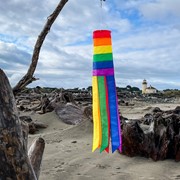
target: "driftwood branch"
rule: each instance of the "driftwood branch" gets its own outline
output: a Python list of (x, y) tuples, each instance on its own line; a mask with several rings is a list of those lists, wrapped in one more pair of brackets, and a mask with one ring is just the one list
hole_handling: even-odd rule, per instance
[(41, 163), (44, 150), (45, 146), (45, 142), (44, 139), (40, 138), (39, 138), (35, 140), (32, 144), (28, 152), (28, 155), (30, 159), (31, 163), (36, 175), (37, 179), (39, 178)]
[(13, 93), (16, 95), (19, 92), (25, 87), (32, 82), (38, 79), (34, 77), (33, 76), (34, 73), (38, 62), (39, 56), (40, 51), (43, 43), (46, 37), (46, 36), (50, 30), (50, 29), (52, 25), (63, 8), (64, 6), (68, 1), (69, 0), (61, 0), (58, 5), (55, 9), (53, 13), (47, 18), (47, 20), (46, 24), (45, 24), (43, 29), (39, 35), (36, 42), (33, 53), (31, 61), (31, 63), (27, 72), (17, 84), (13, 89)]

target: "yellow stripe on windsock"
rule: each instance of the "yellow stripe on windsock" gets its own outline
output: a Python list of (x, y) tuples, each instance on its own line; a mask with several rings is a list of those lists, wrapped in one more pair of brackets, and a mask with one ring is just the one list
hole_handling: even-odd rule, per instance
[(102, 136), (101, 124), (100, 113), (99, 94), (98, 96), (98, 78), (97, 76), (93, 76), (92, 81), (92, 85), (93, 101), (93, 141), (92, 152), (93, 152), (98, 148), (101, 146)]
[(112, 53), (112, 46), (111, 45), (109, 46), (94, 46), (94, 50), (93, 48), (94, 51), (94, 54), (101, 54)]

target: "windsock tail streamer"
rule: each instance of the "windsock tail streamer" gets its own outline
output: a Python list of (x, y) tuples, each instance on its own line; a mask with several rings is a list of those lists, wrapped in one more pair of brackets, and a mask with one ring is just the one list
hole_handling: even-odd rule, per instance
[(121, 149), (122, 143), (121, 133), (120, 126), (120, 119), (118, 109), (118, 104), (117, 97), (115, 80), (114, 75), (113, 56), (112, 52), (111, 31), (107, 30), (97, 30), (93, 32), (93, 46), (94, 44), (93, 53), (94, 51), (93, 60), (93, 69), (92, 76), (93, 74), (92, 83), (93, 105), (93, 143), (92, 152), (99, 148), (101, 153), (103, 151), (109, 152), (109, 146), (111, 142), (111, 148), (113, 153), (116, 149)]

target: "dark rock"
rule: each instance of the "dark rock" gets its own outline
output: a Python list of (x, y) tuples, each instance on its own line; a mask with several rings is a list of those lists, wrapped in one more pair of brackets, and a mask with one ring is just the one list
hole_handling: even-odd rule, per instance
[(156, 107), (152, 109), (152, 113), (162, 112), (162, 110), (158, 107)]
[(179, 114), (180, 116), (180, 106), (177, 106), (174, 110), (173, 112), (176, 114)]

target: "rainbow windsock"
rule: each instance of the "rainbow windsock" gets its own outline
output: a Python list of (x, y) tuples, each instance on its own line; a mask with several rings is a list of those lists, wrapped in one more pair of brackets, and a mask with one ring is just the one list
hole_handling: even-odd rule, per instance
[(93, 42), (94, 46), (93, 51), (94, 52), (93, 59), (93, 78), (92, 82), (93, 104), (93, 144), (92, 151), (94, 151), (99, 147), (101, 152), (105, 150), (109, 153), (109, 148), (110, 140), (111, 138), (112, 152), (118, 149), (121, 150), (122, 140), (121, 142), (120, 118), (119, 120), (118, 106), (116, 88), (114, 74), (113, 58), (112, 49), (111, 35), (111, 31), (107, 30), (97, 30), (93, 32)]

